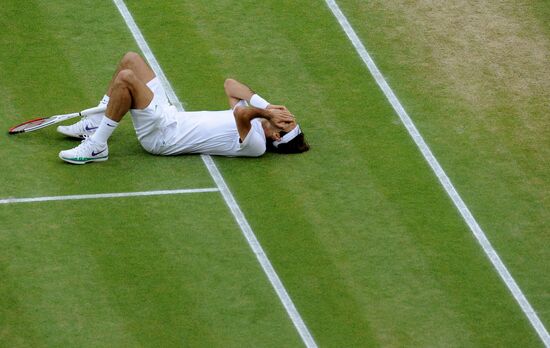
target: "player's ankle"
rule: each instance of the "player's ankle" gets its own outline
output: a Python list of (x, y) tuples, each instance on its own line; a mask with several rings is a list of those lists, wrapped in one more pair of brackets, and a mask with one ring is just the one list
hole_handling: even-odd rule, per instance
[(102, 144), (106, 144), (109, 138), (117, 127), (119, 123), (110, 119), (109, 117), (103, 116), (99, 124), (98, 128), (91, 138), (95, 143)]

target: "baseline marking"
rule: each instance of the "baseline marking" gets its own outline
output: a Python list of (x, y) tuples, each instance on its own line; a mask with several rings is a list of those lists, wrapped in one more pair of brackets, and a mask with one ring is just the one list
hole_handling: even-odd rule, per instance
[[(216, 184), (224, 199), (261, 266), (303, 341), (307, 348), (316, 348), (317, 345), (281, 281), (247, 221), (243, 213), (229, 189), (217, 167), (212, 159), (210, 155), (200, 155), (203, 161)], [(172, 88), (159, 64), (125, 4), (123, 0), (113, 0), (131, 32), (138, 45), (155, 73), (160, 79), (165, 87), (169, 100), (181, 111), (185, 110)]]
[(334, 0), (325, 0), (326, 3), (367, 67), (406, 128), (440, 182), (483, 249), (489, 259), (508, 288), (546, 347), (550, 347), (550, 335), (514, 279), (504, 264), (481, 228), (460, 196), (412, 121), (370, 56), (362, 42), (337, 4)]
[(214, 192), (219, 192), (219, 188), (200, 188), (198, 189), (187, 189), (165, 190), (134, 192), (108, 193), (98, 194), (69, 195), (23, 198), (12, 198), (0, 199), (0, 204), (32, 203), (37, 202), (55, 201), (78, 200), (110, 198), (132, 197), (139, 196), (169, 195)]

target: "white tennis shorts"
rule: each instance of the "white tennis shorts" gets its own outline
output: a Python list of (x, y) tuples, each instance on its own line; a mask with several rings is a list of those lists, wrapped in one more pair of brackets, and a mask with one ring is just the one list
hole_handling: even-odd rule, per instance
[(176, 120), (174, 115), (177, 111), (175, 107), (170, 105), (164, 89), (159, 79), (156, 77), (146, 84), (154, 94), (153, 101), (144, 109), (134, 109), (130, 110), (134, 127), (138, 139), (145, 150), (153, 154), (162, 154), (164, 147), (168, 144), (171, 133), (176, 124)]

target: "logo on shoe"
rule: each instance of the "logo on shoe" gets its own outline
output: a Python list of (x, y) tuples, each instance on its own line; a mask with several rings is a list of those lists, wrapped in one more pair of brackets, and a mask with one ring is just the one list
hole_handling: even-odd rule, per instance
[(92, 157), (94, 157), (106, 151), (106, 149), (103, 150), (98, 152), (92, 151)]
[(94, 130), (98, 128), (99, 127), (90, 127), (87, 125), (86, 124), (85, 130), (88, 131)]

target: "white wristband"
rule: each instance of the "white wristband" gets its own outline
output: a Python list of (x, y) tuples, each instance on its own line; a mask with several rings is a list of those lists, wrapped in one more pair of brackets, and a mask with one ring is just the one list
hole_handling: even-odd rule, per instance
[(265, 109), (271, 104), (257, 94), (255, 94), (251, 97), (250, 102), (250, 104), (256, 108)]

